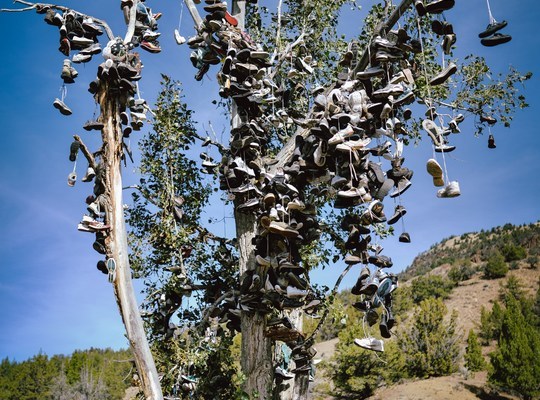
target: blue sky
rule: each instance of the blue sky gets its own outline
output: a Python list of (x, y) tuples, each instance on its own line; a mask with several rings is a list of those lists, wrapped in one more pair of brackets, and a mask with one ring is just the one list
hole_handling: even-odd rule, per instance
[[(0, 13), (0, 26), (4, 52), (0, 73), (3, 78), (0, 99), (3, 132), (0, 138), (0, 216), (3, 228), (0, 234), (0, 358), (23, 360), (40, 351), (51, 355), (91, 347), (127, 347), (123, 328), (110, 284), (95, 267), (99, 255), (92, 250), (93, 235), (77, 232), (77, 224), (85, 210), (84, 200), (93, 187), (80, 181), (72, 188), (67, 186), (66, 179), (73, 166), (68, 157), (72, 134), (80, 134), (92, 150), (99, 145), (98, 133), (81, 130), (85, 121), (93, 118), (95, 106), (86, 86), (94, 79), (100, 55), (87, 65), (75, 65), (80, 75), (69, 87), (66, 102), (74, 112), (71, 117), (63, 117), (51, 104), (60, 94), (63, 55), (58, 50), (58, 30), (42, 22), (43, 17), (32, 12), (19, 13)], [(474, 138), (470, 120), (461, 125), (462, 134), (451, 137), (458, 150), (446, 156), (450, 179), (459, 181), (462, 195), (453, 199), (438, 199), (430, 177), (425, 171), (425, 161), (432, 156), (431, 147), (426, 140), (405, 152), (406, 166), (414, 170), (413, 186), (401, 197), (406, 208), (405, 225), (412, 238), (412, 244), (397, 243), (397, 236), (383, 242), (386, 254), (392, 257), (396, 273), (409, 265), (415, 255), (446, 237), (510, 222), (516, 225), (539, 220), (540, 175), (538, 115), (540, 105), (536, 33), (540, 7), (536, 1), (509, 2), (493, 0), (491, 6), (495, 18), (510, 22), (504, 32), (513, 35), (511, 43), (491, 48), (481, 47), (477, 34), (489, 23), (484, 0), (460, 1), (446, 16), (453, 24), (458, 37), (458, 59), (470, 53), (481, 54), (496, 71), (505, 71), (510, 64), (522, 72), (531, 71), (534, 75), (524, 90), (531, 108), (517, 112), (510, 130), (497, 125), (493, 129), (498, 147), (494, 150), (487, 149), (487, 136)], [(181, 1), (161, 2), (155, 0), (147, 3), (165, 14), (159, 22), (163, 52), (155, 55), (141, 51), (145, 67), (140, 85), (142, 97), (152, 104), (159, 89), (160, 72), (183, 81), (188, 101), (202, 130), (211, 120), (218, 133), (224, 122), (211, 100), (217, 98), (215, 66), (202, 82), (195, 82), (187, 46), (177, 46), (173, 39), (173, 30), (178, 27)], [(64, 5), (108, 21), (117, 35), (123, 36), (125, 29), (119, 7), (105, 0), (90, 2), (64, 1)], [(315, 281), (328, 283), (335, 280), (345, 265), (339, 264), (314, 274)], [(341, 25), (349, 37), (359, 33), (353, 14), (345, 9)], [(193, 23), (185, 9), (180, 30), (185, 37), (193, 35)], [(125, 185), (135, 183), (134, 165), (127, 165), (124, 177)], [(355, 267), (342, 284), (351, 287), (359, 273)], [(232, 222), (215, 226), (218, 233), (235, 231)], [(388, 198), (385, 202), (387, 215), (391, 213), (395, 204)], [(86, 165), (81, 161), (77, 167), (79, 178), (84, 175)], [(208, 216), (222, 215), (222, 211), (209, 209)], [(12, 7), (12, 2), (2, 1), (1, 7)], [(134, 133), (131, 145), (135, 148), (138, 135)]]

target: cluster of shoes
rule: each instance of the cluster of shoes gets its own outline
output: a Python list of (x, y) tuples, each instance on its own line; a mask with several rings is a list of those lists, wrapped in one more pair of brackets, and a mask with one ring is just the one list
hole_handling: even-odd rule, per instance
[[(106, 192), (104, 181), (105, 177), (105, 168), (102, 162), (95, 158), (95, 165), (88, 165), (85, 176), (81, 180), (84, 182), (94, 182), (93, 190), (93, 194), (88, 196), (85, 201), (87, 206), (88, 213), (83, 216), (81, 221), (77, 227), (79, 231), (84, 232), (92, 233), (96, 236), (93, 246), (94, 250), (100, 254), (105, 256), (105, 260), (100, 260), (97, 264), (97, 269), (109, 276), (109, 280), (111, 283), (114, 279), (116, 268), (116, 261), (110, 255), (111, 253), (107, 243), (110, 229), (110, 202)], [(78, 154), (81, 148), (81, 142), (75, 139), (70, 146), (69, 160), (74, 163), (74, 169), (68, 176), (68, 186), (74, 186), (77, 180), (76, 165)]]
[[(132, 39), (132, 44), (136, 46), (140, 45), (141, 48), (152, 53), (159, 53), (161, 50), (158, 40), (160, 34), (157, 30), (157, 20), (163, 15), (160, 13), (153, 13), (151, 9), (145, 5), (144, 0), (137, 2), (136, 12), (135, 33)], [(133, 0), (121, 0), (121, 8), (124, 15), (125, 23), (128, 24), (130, 19), (130, 11), (133, 6)]]
[(97, 36), (103, 35), (102, 29), (90, 18), (84, 15), (71, 10), (62, 13), (54, 10), (48, 6), (44, 5), (38, 5), (35, 10), (41, 14), (45, 14), (44, 20), (48, 24), (59, 27), (60, 37), (60, 44), (59, 51), (68, 58), (72, 50), (79, 50), (78, 57), (73, 61), (77, 63), (87, 62), (91, 59), (92, 55), (97, 54), (94, 45), (98, 44)]
[[(478, 35), (481, 40), (481, 44), (488, 47), (496, 46), (508, 42), (512, 39), (510, 35), (504, 34), (497, 32), (507, 26), (507, 21), (497, 22), (491, 14), (488, 1), (488, 9), (490, 22), (484, 31)], [(426, 4), (424, 0), (415, 0), (415, 6), (418, 13), (421, 17), (427, 14), (439, 14), (452, 8), (455, 4), (455, 0), (438, 0), (432, 1)], [(451, 24), (444, 21), (436, 21), (432, 23), (432, 28), (435, 33), (439, 35), (444, 35), (444, 41), (443, 46), (445, 54), (449, 54), (449, 50), (456, 40)]]
[[(355, 295), (362, 295), (361, 300), (353, 304), (354, 307), (365, 313), (365, 319), (369, 326), (372, 326), (379, 322), (379, 330), (382, 337), (387, 338), (392, 337), (390, 331), (395, 324), (395, 319), (392, 312), (392, 294), (398, 286), (398, 279), (396, 275), (384, 272), (379, 268), (373, 273), (365, 266), (361, 271), (359, 278), (350, 292)], [(381, 318), (376, 310), (382, 307), (383, 311)]]
[[(298, 365), (298, 361), (302, 359), (302, 357), (297, 350), (290, 348), (286, 343), (282, 343), (279, 347), (280, 353), (276, 358), (277, 364), (274, 371), (277, 382), (289, 380), (294, 378), (296, 373), (303, 371), (308, 371), (309, 375), (309, 382), (314, 382), (315, 367), (322, 359), (312, 359), (310, 363), (305, 363), (300, 366)], [(291, 366), (290, 362), (292, 358), (295, 362), (295, 369), (290, 370)], [(311, 352), (315, 355), (315, 350)]]
[[(66, 84), (73, 83), (78, 73), (71, 63), (81, 63), (90, 61), (92, 56), (101, 52), (97, 37), (103, 34), (102, 28), (89, 17), (71, 10), (64, 12), (56, 11), (48, 5), (36, 5), (36, 11), (40, 14), (45, 14), (44, 20), (48, 24), (59, 28), (60, 38), (60, 44), (59, 51), (68, 58), (73, 50), (78, 50), (78, 54), (73, 55), (72, 60), (68, 59), (64, 60), (61, 77)], [(72, 115), (71, 109), (64, 103), (63, 99), (55, 99), (53, 106), (59, 110), (63, 115)]]
[[(227, 3), (216, 0), (205, 0), (204, 9), (207, 13), (196, 35), (187, 40), (188, 46), (193, 50), (190, 55), (190, 59), (194, 67), (198, 69), (195, 79), (200, 81), (211, 65), (218, 65), (225, 57), (225, 65), (226, 75), (233, 74), (242, 74), (244, 78), (248, 75), (252, 75), (255, 69), (260, 70), (254, 65), (248, 65), (247, 58), (251, 56), (248, 51), (239, 56), (245, 62), (237, 68), (231, 65), (235, 58), (237, 49), (255, 50), (252, 41), (246, 33), (237, 28), (238, 22), (227, 10)], [(231, 79), (226, 85), (224, 75), (219, 74), (218, 78), (222, 87), (220, 94), (225, 97), (234, 94), (243, 94), (247, 91), (239, 89), (236, 84), (231, 87)], [(263, 53), (252, 56), (257, 58), (259, 65), (264, 66), (269, 54)]]
[(137, 52), (130, 51), (131, 45), (126, 45), (119, 36), (109, 42), (103, 50), (103, 56), (106, 60), (98, 66), (97, 78), (89, 84), (88, 92), (95, 95), (98, 91), (101, 84), (107, 83), (110, 91), (118, 93), (120, 98), (132, 96), (137, 92), (136, 82), (141, 79), (141, 73), (143, 65)]
[[(268, 126), (279, 128), (291, 121), (286, 112), (276, 114), (274, 120), (262, 120), (264, 106), (282, 103), (280, 90), (269, 77), (268, 54), (245, 40), (245, 36), (224, 19), (216, 25), (217, 36), (229, 38), (222, 69), (218, 75), (222, 97), (231, 97), (237, 105), (241, 121), (231, 132), (230, 151), (223, 156), (220, 171), (220, 187), (235, 196), (238, 211), (254, 213), (259, 219), (259, 233), (254, 240), (257, 267), (242, 276), (240, 300), (231, 299), (229, 308), (239, 321), (241, 311), (268, 314), (266, 336), (286, 342), (298, 353), (297, 368), (308, 370), (314, 350), (280, 311), (301, 308), (309, 312), (321, 303), (314, 294), (302, 265), (299, 248), (320, 237), (320, 229), (316, 216), (315, 198), (325, 193), (336, 197), (335, 208), (350, 208), (362, 204), (366, 206), (362, 212), (346, 214), (341, 226), (350, 233), (345, 247), (352, 252), (344, 259), (347, 264), (370, 263), (380, 268), (392, 267), (391, 258), (380, 254), (381, 246), (371, 245), (370, 226), (387, 221), (381, 201), (388, 195), (395, 199), (411, 186), (412, 171), (404, 167), (402, 157), (404, 126), (397, 117), (407, 115), (399, 108), (414, 101), (413, 87), (414, 77), (405, 60), (406, 51), (414, 51), (406, 32), (401, 29), (390, 33), (390, 39), (379, 37), (374, 41), (374, 67), (360, 73), (352, 81), (345, 72), (326, 95), (321, 87), (314, 90), (315, 101), (309, 119), (296, 122), (310, 131), (307, 137), (297, 135), (293, 157), (273, 175), (267, 172), (268, 162), (262, 153), (268, 137)], [(299, 74), (312, 72), (309, 55), (298, 52), (288, 74), (291, 80)], [(201, 43), (204, 50), (192, 52), (192, 60), (198, 69), (205, 56), (216, 50), (216, 46), (209, 47), (202, 36), (190, 39), (188, 43)], [(387, 158), (393, 166), (385, 174), (380, 163), (371, 160), (370, 156)], [(407, 211), (399, 204), (388, 223), (396, 223)], [(210, 171), (216, 164), (204, 153), (205, 167)], [(371, 79), (382, 82), (382, 87), (374, 91)], [(410, 242), (410, 236), (404, 231), (399, 241)], [(392, 61), (402, 60), (399, 70), (394, 71)], [(304, 191), (308, 185), (312, 188), (306, 196)], [(214, 21), (215, 10), (207, 21)], [(212, 63), (219, 63), (218, 53)], [(370, 147), (371, 140), (379, 142)], [(220, 13), (227, 10), (221, 6)]]
[[(299, 356), (299, 366), (307, 370), (314, 351), (281, 311), (295, 308), (316, 309), (320, 301), (314, 294), (303, 268), (299, 248), (320, 237), (320, 228), (316, 217), (315, 198), (322, 195), (335, 198), (334, 207), (347, 210), (340, 227), (349, 233), (344, 247), (350, 252), (344, 259), (347, 264), (365, 264), (353, 292), (364, 297), (356, 304), (371, 326), (380, 320), (376, 309), (382, 306), (385, 310), (379, 324), (383, 338), (388, 338), (395, 321), (391, 311), (392, 293), (397, 287), (397, 278), (381, 270), (392, 266), (392, 259), (381, 254), (382, 246), (371, 243), (371, 228), (380, 223), (395, 224), (407, 211), (401, 204), (401, 196), (411, 185), (413, 172), (404, 166), (403, 147), (409, 136), (404, 123), (411, 118), (411, 110), (403, 107), (415, 101), (414, 86), (419, 73), (409, 56), (423, 51), (421, 42), (410, 37), (405, 29), (399, 28), (372, 40), (370, 67), (351, 76), (356, 54), (352, 44), (339, 64), (350, 71), (341, 73), (333, 87), (312, 89), (313, 105), (307, 118), (292, 120), (285, 110), (273, 113), (273, 118), (263, 119), (265, 107), (283, 104), (284, 91), (270, 79), (271, 66), (267, 54), (250, 41), (247, 35), (237, 29), (234, 18), (227, 13), (224, 3), (208, 0), (205, 9), (210, 12), (199, 35), (187, 41), (193, 47), (192, 62), (199, 71), (196, 78), (201, 80), (211, 64), (223, 63), (218, 76), (221, 96), (233, 99), (237, 106), (239, 118), (231, 132), (230, 150), (220, 147), (223, 157), (219, 172), (221, 189), (228, 190), (239, 212), (255, 213), (259, 222), (259, 233), (254, 240), (257, 267), (242, 276), (240, 299), (230, 299), (228, 308), (238, 322), (241, 312), (256, 311), (267, 315), (267, 335), (290, 345)], [(272, 163), (264, 154), (271, 128), (280, 129), (293, 122), (305, 129), (303, 135), (296, 135), (294, 153), (276, 173), (268, 173)], [(427, 98), (428, 111), (422, 125), (439, 153), (451, 152), (455, 147), (448, 144), (448, 134), (458, 132), (463, 115), (452, 116), (447, 127), (439, 127), (433, 120), (438, 114)], [(435, 34), (443, 36), (443, 52), (449, 54), (456, 39), (451, 23), (437, 19), (431, 26)], [(455, 0), (438, 0), (427, 3), (417, 0), (415, 6), (420, 15), (441, 13), (453, 7)], [(299, 75), (312, 72), (310, 56), (298, 51), (287, 77), (292, 80)], [(444, 84), (457, 70), (456, 64), (451, 63), (428, 81), (431, 86)], [(444, 173), (437, 160), (431, 159), (426, 167), (436, 186), (444, 186)], [(455, 197), (460, 195), (458, 182), (452, 181), (437, 192), (438, 197)], [(388, 196), (399, 199), (393, 215), (387, 219), (382, 201)], [(212, 172), (217, 165), (204, 153), (205, 171)], [(410, 235), (404, 231), (399, 238), (399, 242), (410, 243)], [(392, 167), (384, 172), (382, 160), (388, 160)], [(367, 264), (375, 265), (376, 271), (370, 271)], [(384, 348), (381, 342), (371, 347)]]

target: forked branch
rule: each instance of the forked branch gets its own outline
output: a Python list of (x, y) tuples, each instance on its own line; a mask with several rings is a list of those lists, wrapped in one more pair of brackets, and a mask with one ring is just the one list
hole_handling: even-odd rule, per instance
[(73, 135), (74, 139), (79, 143), (81, 152), (82, 152), (86, 159), (87, 159), (89, 166), (95, 170), (96, 166), (94, 157), (82, 140), (79, 135)]

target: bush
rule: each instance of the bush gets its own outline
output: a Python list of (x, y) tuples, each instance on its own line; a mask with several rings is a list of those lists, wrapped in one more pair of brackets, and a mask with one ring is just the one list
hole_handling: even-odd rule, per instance
[(426, 299), (431, 298), (447, 298), (455, 286), (455, 283), (449, 279), (436, 275), (422, 276), (414, 280), (411, 285), (411, 295), (413, 302), (417, 304)]
[(409, 376), (425, 378), (424, 377), (448, 375), (456, 371), (460, 352), (458, 342), (458, 338), (455, 333), (457, 316), (454, 312), (447, 322), (443, 320), (448, 310), (441, 299), (426, 299), (420, 303), (416, 311), (412, 326), (400, 335), (398, 342), (399, 347), (404, 354), (406, 370)]
[(527, 262), (529, 266), (529, 268), (534, 269), (538, 269), (539, 263), (539, 257), (537, 256), (531, 256), (527, 258)]
[(504, 389), (510, 389), (516, 391), (525, 399), (540, 398), (540, 357), (540, 331), (533, 325), (528, 323), (519, 301), (511, 297), (508, 300), (507, 307), (504, 313), (500, 336), (498, 342), (498, 347), (495, 352), (490, 355), (492, 370), (488, 376), (489, 382)]
[(486, 362), (483, 357), (480, 345), (478, 341), (478, 338), (474, 331), (471, 329), (468, 334), (466, 351), (464, 356), (465, 360), (465, 365), (469, 370), (474, 372), (484, 370), (486, 367)]
[(339, 340), (333, 362), (325, 367), (332, 377), (335, 388), (333, 395), (338, 394), (347, 398), (366, 398), (373, 394), (375, 389), (382, 383), (394, 383), (405, 376), (403, 355), (397, 347), (395, 341), (385, 341), (385, 352), (380, 354), (360, 348), (354, 344), (354, 339), (364, 337), (365, 333), (361, 323), (348, 325), (339, 335)]
[(467, 260), (461, 265), (452, 267), (448, 273), (448, 278), (452, 281), (456, 283), (468, 280), (473, 276), (476, 271), (469, 260)]
[(496, 251), (489, 257), (485, 266), (484, 270), (484, 274), (485, 278), (490, 279), (494, 279), (504, 277), (508, 271), (508, 267), (505, 261), (504, 257), (500, 252)]
[(502, 255), (503, 255), (506, 262), (516, 261), (521, 260), (526, 258), (527, 254), (527, 253), (526, 249), (521, 246), (517, 246), (512, 244), (507, 244), (505, 245), (504, 245), (501, 251)]

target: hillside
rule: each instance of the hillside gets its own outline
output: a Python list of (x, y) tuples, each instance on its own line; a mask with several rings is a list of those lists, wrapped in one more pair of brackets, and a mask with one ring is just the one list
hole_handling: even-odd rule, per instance
[[(490, 311), (494, 302), (499, 300), (501, 286), (505, 284), (511, 276), (517, 278), (521, 284), (524, 291), (533, 296), (539, 288), (540, 268), (539, 256), (540, 248), (540, 222), (527, 225), (515, 226), (508, 224), (485, 231), (447, 238), (416, 257), (411, 265), (399, 275), (400, 281), (400, 289), (410, 297), (415, 280), (436, 276), (441, 277), (443, 281), (451, 281), (450, 277), (457, 281), (452, 283), (452, 289), (444, 296), (444, 302), (450, 314), (455, 310), (457, 314), (456, 332), (460, 338), (461, 354), (465, 352), (467, 334), (471, 328), (478, 332), (482, 307)], [(463, 367), (463, 360), (458, 373), (452, 375), (420, 380), (407, 380), (395, 385), (380, 387), (370, 399), (398, 399), (402, 400), (423, 399), (514, 399), (511, 395), (494, 393), (486, 384), (487, 375), (484, 371), (471, 376)], [(509, 270), (504, 278), (486, 279), (484, 270), (488, 260), (496, 251), (503, 254)], [(313, 399), (332, 399), (330, 383), (323, 373), (317, 375)], [(333, 351), (338, 342), (337, 338), (330, 341), (320, 343), (315, 347), (322, 350), (319, 354), (327, 367), (334, 368)], [(483, 355), (488, 359), (487, 354), (494, 349), (494, 342), (482, 348)], [(401, 316), (402, 321), (412, 317), (412, 309)], [(344, 303), (350, 303), (350, 294), (343, 293)]]
[[(404, 281), (427, 273), (440, 266), (450, 266), (466, 262), (470, 262), (478, 266), (487, 260), (488, 256), (496, 249), (501, 250), (510, 244), (523, 247), (527, 252), (527, 256), (538, 261), (540, 240), (540, 221), (527, 225), (516, 226), (509, 224), (486, 231), (467, 233), (460, 236), (453, 236), (433, 245), (430, 249), (420, 254), (413, 260), (412, 264), (399, 274), (400, 280)], [(439, 272), (444, 273), (444, 268)]]

